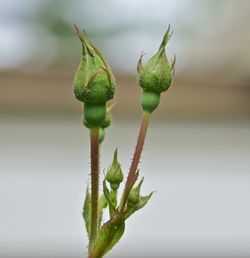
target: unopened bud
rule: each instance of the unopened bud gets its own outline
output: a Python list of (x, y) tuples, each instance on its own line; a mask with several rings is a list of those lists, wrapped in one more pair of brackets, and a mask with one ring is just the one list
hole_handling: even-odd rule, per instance
[(138, 185), (134, 188), (131, 191), (128, 196), (128, 200), (127, 205), (129, 208), (133, 208), (135, 206), (139, 203), (141, 198), (140, 193), (141, 186), (143, 182), (144, 178), (142, 178)]
[(111, 166), (108, 171), (105, 177), (105, 179), (109, 182), (112, 189), (113, 190), (115, 191), (116, 190), (119, 188), (120, 184), (123, 180), (123, 174), (121, 169), (121, 165), (118, 162), (118, 155), (117, 150), (116, 148), (114, 155), (113, 161)]
[(78, 28), (75, 26), (77, 33), (82, 45), (82, 55), (80, 64), (75, 76), (73, 87), (75, 96), (79, 101), (84, 102), (84, 117), (90, 127), (97, 127), (101, 125), (105, 118), (106, 114), (106, 102), (113, 98), (115, 90), (115, 80), (110, 68), (105, 59), (101, 53), (90, 41), (87, 36), (85, 32), (80, 32)]
[(144, 111), (151, 113), (157, 108), (160, 102), (160, 94), (165, 91), (169, 89), (171, 85), (173, 77), (175, 64), (175, 58), (171, 65), (169, 63), (166, 54), (165, 47), (171, 36), (170, 31), (170, 27), (169, 27), (163, 38), (162, 42), (156, 54), (151, 58), (149, 60), (145, 65), (142, 65), (142, 54), (138, 63), (137, 68), (139, 85), (143, 88), (143, 91), (141, 99), (141, 104)]

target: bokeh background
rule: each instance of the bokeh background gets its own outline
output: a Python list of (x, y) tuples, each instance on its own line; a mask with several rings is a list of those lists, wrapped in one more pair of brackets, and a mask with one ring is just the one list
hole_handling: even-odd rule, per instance
[(96, 0), (10, 0), (0, 2), (0, 199), (0, 258), (29, 258), (39, 257), (78, 258), (86, 256), (86, 234), (81, 216), (81, 210), (84, 194), (89, 177), (89, 150), (88, 133), (81, 123), (79, 106), (72, 94), (72, 82), (80, 57), (80, 45), (72, 26), (73, 22), (86, 30), (93, 41), (104, 53), (113, 69), (118, 84), (115, 99), (117, 103), (113, 113), (113, 127), (107, 131), (106, 140), (102, 147), (102, 171), (109, 166), (115, 146), (119, 148), (119, 155), (125, 173), (128, 169), (140, 123), (141, 111), (139, 102), (140, 90), (136, 82), (136, 64), (142, 50), (146, 53), (145, 61), (155, 52), (168, 25), (170, 23), (174, 34), (166, 49), (170, 60), (176, 53), (177, 59), (175, 82), (171, 90), (162, 96), (161, 106), (153, 116), (141, 165), (141, 174), (145, 176), (144, 195), (154, 189), (155, 193), (147, 207), (128, 221), (125, 236), (111, 253), (109, 257), (223, 258), (250, 258), (250, 250), (250, 61), (250, 2), (246, 0), (153, 0), (100, 1)]

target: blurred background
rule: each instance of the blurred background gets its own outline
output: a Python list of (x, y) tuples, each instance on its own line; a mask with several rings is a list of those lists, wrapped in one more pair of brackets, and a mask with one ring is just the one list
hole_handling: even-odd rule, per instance
[(145, 180), (143, 194), (156, 191), (147, 207), (128, 221), (125, 236), (108, 257), (116, 257), (223, 258), (250, 258), (250, 78), (250, 25), (249, 21), (250, 5), (249, 0), (178, 0), (129, 0), (125, 1), (107, 0), (10, 0), (0, 2), (0, 220), (0, 258), (29, 258), (39, 257), (78, 258), (86, 256), (86, 234), (81, 216), (82, 203), (89, 176), (89, 152), (88, 131), (81, 125), (80, 106), (72, 94), (72, 81), (80, 59), (80, 45), (72, 26), (73, 22), (86, 30), (97, 47), (102, 50), (109, 62), (117, 79), (116, 106), (113, 113), (113, 127), (106, 132), (106, 139), (102, 147), (102, 171), (111, 163), (113, 150), (117, 147), (124, 172), (128, 170), (140, 123), (141, 111), (139, 101), (141, 91), (136, 82), (136, 64), (142, 51), (146, 52), (145, 61), (156, 51), (169, 23), (174, 33), (167, 47), (167, 52), (170, 59), (176, 54), (177, 60), (175, 81), (172, 89), (163, 95), (160, 108), (154, 113), (140, 167)]

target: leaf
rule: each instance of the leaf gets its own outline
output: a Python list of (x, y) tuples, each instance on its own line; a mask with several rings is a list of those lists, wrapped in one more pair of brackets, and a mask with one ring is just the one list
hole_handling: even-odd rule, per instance
[(113, 217), (101, 227), (97, 238), (90, 251), (90, 257), (100, 258), (112, 248), (119, 240), (124, 232), (125, 227), (124, 222), (124, 218), (119, 213), (115, 213)]
[(114, 235), (112, 240), (108, 246), (105, 252), (105, 254), (113, 248), (118, 242), (121, 238), (124, 233), (125, 229), (125, 222), (123, 221), (116, 229), (116, 231)]
[(87, 232), (89, 238), (90, 231), (91, 215), (91, 195), (89, 191), (89, 188), (87, 188), (86, 193), (83, 209), (83, 214), (82, 214), (84, 219)]

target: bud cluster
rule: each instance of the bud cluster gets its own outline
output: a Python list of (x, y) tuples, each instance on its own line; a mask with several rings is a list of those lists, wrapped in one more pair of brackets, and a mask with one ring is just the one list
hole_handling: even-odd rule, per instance
[[(118, 191), (124, 179), (121, 165), (118, 161), (118, 153), (117, 149), (115, 150), (112, 163), (108, 169), (103, 182), (103, 194), (99, 197), (99, 145), (103, 142), (105, 135), (105, 129), (110, 126), (112, 121), (111, 110), (113, 108), (106, 103), (114, 97), (116, 82), (111, 70), (102, 54), (91, 42), (84, 31), (82, 32), (75, 26), (76, 31), (82, 47), (81, 59), (74, 81), (73, 88), (76, 99), (84, 104), (82, 121), (85, 126), (90, 129), (91, 149), (91, 191), (87, 190), (82, 214), (86, 225), (87, 233), (89, 237), (89, 257), (103, 257), (121, 238), (125, 230), (125, 221), (133, 214), (144, 207), (151, 198), (153, 193), (145, 196), (141, 196), (141, 189), (144, 178), (135, 187), (139, 174), (138, 166), (140, 159), (147, 130), (149, 115), (159, 106), (161, 94), (170, 88), (173, 78), (175, 67), (175, 60), (170, 64), (167, 57), (165, 48), (171, 36), (170, 26), (165, 34), (157, 52), (146, 64), (142, 64), (142, 54), (139, 60), (137, 67), (138, 77), (138, 82), (143, 91), (141, 97), (141, 105), (144, 112), (142, 123), (129, 173), (120, 201)], [(109, 211), (109, 220), (102, 224), (103, 212), (107, 207)]]

